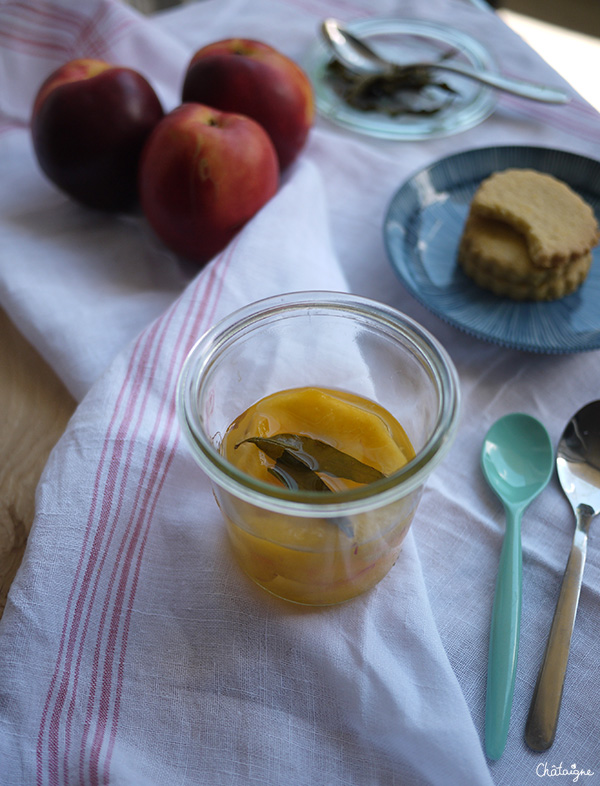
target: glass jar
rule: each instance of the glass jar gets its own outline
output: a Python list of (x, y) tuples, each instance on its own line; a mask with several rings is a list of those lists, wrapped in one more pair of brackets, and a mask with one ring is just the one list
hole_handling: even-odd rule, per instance
[[(330, 292), (299, 292), (268, 298), (235, 311), (204, 334), (189, 353), (179, 379), (177, 401), (179, 421), (195, 459), (211, 480), (237, 562), (251, 579), (276, 596), (301, 604), (328, 605), (348, 600), (376, 585), (395, 563), (416, 510), (426, 479), (446, 453), (456, 432), (459, 412), (459, 382), (453, 363), (440, 343), (415, 321), (386, 305), (351, 294)], [(338, 390), (376, 402), (403, 426), (416, 455), (396, 472), (359, 487), (330, 493), (288, 488), (248, 475), (225, 458), (221, 449), (224, 435), (235, 420), (258, 400), (277, 392), (303, 387)]]

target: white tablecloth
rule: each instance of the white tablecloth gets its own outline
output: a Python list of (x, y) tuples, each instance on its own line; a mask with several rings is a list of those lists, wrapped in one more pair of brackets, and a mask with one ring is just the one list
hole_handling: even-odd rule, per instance
[[(448, 154), (486, 145), (537, 144), (600, 158), (600, 116), (577, 95), (567, 107), (543, 107), (503, 94), (492, 117), (474, 129), (441, 139), (406, 143), (370, 139), (317, 120), (303, 155), (284, 177), (278, 194), (199, 275), (164, 249), (140, 218), (99, 217), (70, 202), (43, 178), (33, 156), (28, 127), (32, 98), (45, 75), (71, 57), (93, 56), (136, 67), (154, 84), (167, 110), (177, 105), (184, 70), (192, 53), (204, 43), (231, 36), (253, 37), (272, 44), (300, 63), (325, 15), (350, 20), (371, 16), (428, 19), (452, 25), (484, 40), (505, 72), (561, 86), (563, 81), (493, 14), (460, 0), (203, 0), (147, 19), (111, 0), (10, 0), (0, 5), (0, 303), (25, 335), (36, 345), (81, 403), (41, 477), (34, 526), (0, 626), (0, 784), (133, 784), (347, 786), (521, 786), (577, 782), (570, 770), (586, 770), (579, 783), (600, 783), (600, 709), (598, 616), (600, 612), (600, 542), (593, 528), (558, 730), (552, 750), (536, 755), (523, 742), (524, 723), (572, 538), (573, 516), (555, 478), (528, 510), (523, 525), (523, 614), (514, 704), (506, 751), (498, 762), (487, 761), (482, 748), (489, 625), (504, 519), (501, 504), (486, 487), (478, 463), (483, 434), (497, 417), (514, 410), (529, 412), (544, 422), (555, 444), (572, 412), (600, 395), (599, 352), (564, 355), (529, 355), (475, 339), (441, 321), (412, 298), (392, 272), (383, 246), (382, 221), (391, 196), (413, 171)], [(338, 608), (310, 609), (282, 603), (251, 584), (233, 563), (210, 487), (183, 444), (174, 416), (173, 390), (186, 351), (205, 328), (237, 306), (270, 294), (301, 289), (349, 290), (391, 304), (419, 321), (444, 343), (459, 370), (463, 399), (462, 425), (449, 455), (431, 478), (400, 559), (387, 578), (371, 592)]]

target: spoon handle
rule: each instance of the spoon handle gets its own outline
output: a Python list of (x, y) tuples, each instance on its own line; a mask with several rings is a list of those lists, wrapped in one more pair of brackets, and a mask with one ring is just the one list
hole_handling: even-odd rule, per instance
[(564, 104), (570, 100), (568, 94), (562, 90), (548, 86), (532, 83), (491, 72), (477, 71), (460, 63), (448, 63), (430, 64), (437, 69), (460, 74), (479, 82), (518, 96), (546, 103)]
[(530, 748), (536, 751), (544, 751), (552, 746), (557, 728), (572, 634), (576, 616), (586, 557), (589, 526), (595, 512), (588, 506), (582, 503), (576, 510), (577, 522), (574, 537), (542, 663), (533, 695), (525, 731), (525, 741)]
[(507, 740), (515, 682), (521, 612), (522, 557), (520, 526), (522, 511), (506, 507), (507, 518), (506, 531), (501, 551), (493, 606), (489, 647), (486, 702), (485, 733), (486, 755), (493, 760), (499, 759), (503, 752)]

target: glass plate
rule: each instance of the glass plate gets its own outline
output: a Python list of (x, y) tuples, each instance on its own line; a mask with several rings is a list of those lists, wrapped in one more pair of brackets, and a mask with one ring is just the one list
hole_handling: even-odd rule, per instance
[(397, 191), (390, 204), (384, 225), (384, 235), (388, 254), (394, 269), (409, 292), (427, 308), (443, 319), (470, 334), (508, 347), (542, 353), (570, 353), (600, 348), (600, 247), (593, 249), (593, 263), (584, 285), (571, 295), (553, 302), (519, 302), (497, 296), (478, 287), (463, 273), (457, 263), (458, 246), (472, 198), (481, 180), (495, 171), (510, 167), (529, 168), (553, 175), (569, 185), (590, 204), (600, 220), (600, 162), (571, 153), (547, 148), (508, 146), (475, 149), (445, 158), (415, 174)]
[[(402, 140), (413, 140), (441, 137), (457, 133), (479, 124), (492, 113), (495, 105), (495, 91), (466, 78), (451, 74), (443, 74), (443, 80), (458, 93), (449, 105), (432, 115), (404, 115), (393, 118), (379, 112), (364, 112), (348, 106), (332, 89), (326, 75), (326, 68), (333, 56), (324, 41), (317, 40), (310, 49), (303, 65), (313, 84), (317, 110), (322, 116), (339, 125), (375, 137)], [(379, 53), (397, 63), (436, 60), (451, 49), (454, 53), (452, 59), (489, 71), (498, 70), (489, 52), (477, 41), (459, 30), (429, 22), (392, 19), (371, 19), (348, 23), (348, 29), (367, 41)]]

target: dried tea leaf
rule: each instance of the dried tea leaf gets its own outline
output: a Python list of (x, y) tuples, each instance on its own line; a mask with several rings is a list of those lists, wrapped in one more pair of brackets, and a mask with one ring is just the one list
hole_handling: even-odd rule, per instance
[(337, 60), (332, 60), (327, 67), (327, 74), (332, 88), (349, 106), (360, 111), (375, 111), (394, 117), (404, 114), (409, 115), (432, 115), (449, 105), (457, 93), (447, 82), (436, 79), (431, 68), (419, 66), (397, 66), (388, 73), (364, 76), (351, 71)]

